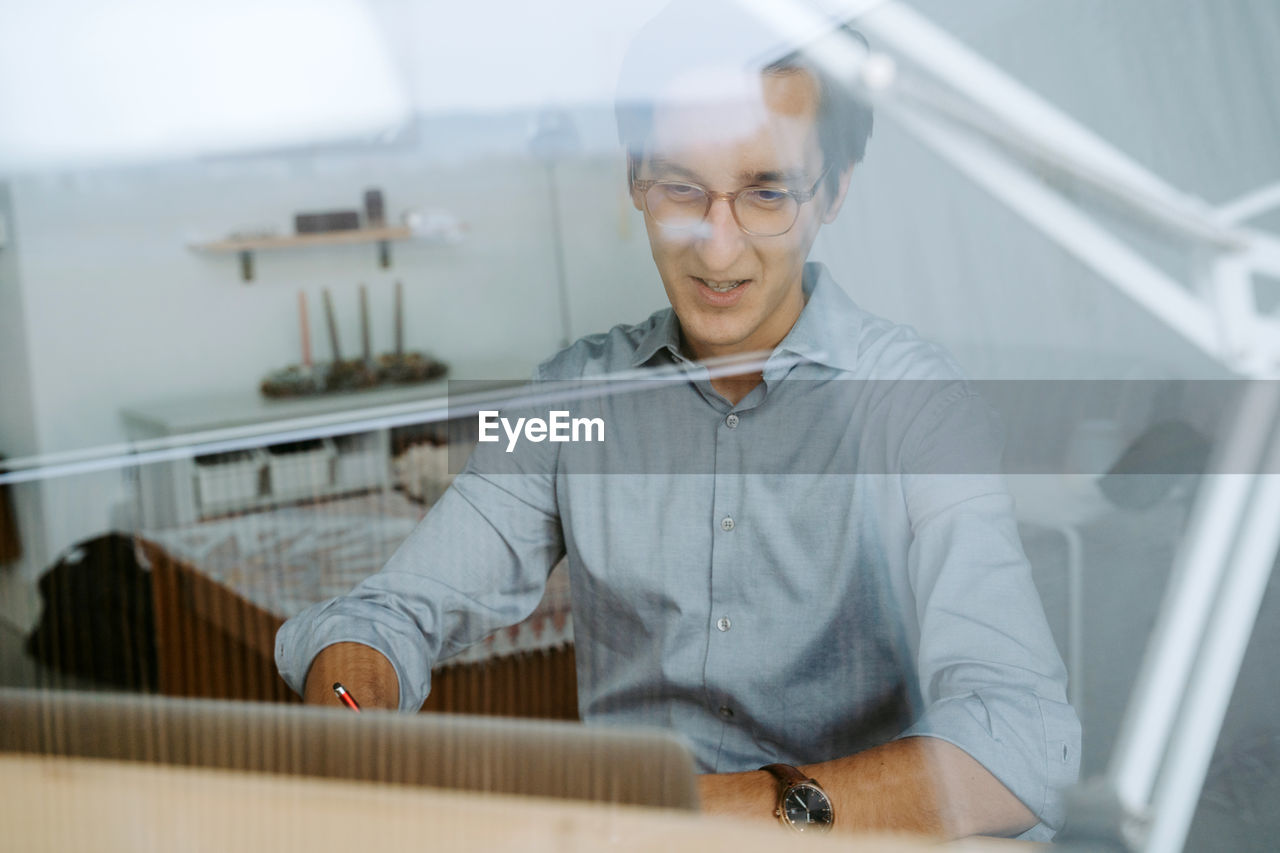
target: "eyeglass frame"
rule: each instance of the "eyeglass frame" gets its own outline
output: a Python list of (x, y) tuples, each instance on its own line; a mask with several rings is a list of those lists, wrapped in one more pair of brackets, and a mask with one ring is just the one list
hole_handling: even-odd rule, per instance
[[(679, 185), (697, 188), (703, 192), (707, 200), (706, 206), (699, 223), (705, 222), (715, 201), (723, 198), (728, 201), (731, 214), (739, 230), (750, 236), (761, 237), (783, 236), (791, 231), (799, 219), (800, 208), (811, 200), (817, 195), (819, 187), (831, 171), (830, 164), (826, 165), (810, 189), (806, 191), (788, 188), (757, 185), (744, 187), (732, 192), (720, 191), (713, 191), (702, 185), (688, 181), (653, 179), (640, 179), (636, 177), (634, 162), (631, 167), (630, 181), (632, 188), (640, 193), (645, 213), (657, 220), (650, 211), (647, 193), (653, 186), (660, 184)], [(759, 190), (768, 190), (786, 194), (794, 198), (797, 203), (796, 216), (787, 228), (774, 234), (763, 234), (748, 230), (740, 221), (736, 207), (736, 201), (741, 194)]]

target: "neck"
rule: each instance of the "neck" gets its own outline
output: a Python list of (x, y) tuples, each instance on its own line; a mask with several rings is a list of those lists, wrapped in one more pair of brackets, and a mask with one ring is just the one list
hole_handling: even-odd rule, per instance
[(719, 377), (711, 380), (712, 388), (734, 406), (762, 381), (762, 373), (754, 373), (743, 375)]
[[(773, 317), (784, 321), (785, 329), (768, 329), (769, 323), (763, 324), (756, 333), (739, 343), (723, 347), (692, 342), (681, 333), (681, 348), (696, 360), (701, 361), (714, 358), (728, 358), (756, 353), (772, 353), (794, 326), (808, 299), (801, 285), (792, 290), (798, 300), (798, 306), (789, 310), (789, 306), (779, 306)], [(763, 380), (762, 373), (757, 371), (720, 376), (711, 380), (712, 387), (727, 400), (735, 405)]]

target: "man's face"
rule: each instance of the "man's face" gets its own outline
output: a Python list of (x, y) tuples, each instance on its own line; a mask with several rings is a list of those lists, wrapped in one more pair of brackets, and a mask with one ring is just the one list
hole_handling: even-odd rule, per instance
[[(819, 227), (835, 218), (849, 177), (846, 171), (834, 199), (823, 181), (817, 196), (800, 207), (796, 223), (785, 234), (765, 237), (749, 235), (739, 228), (727, 199), (715, 199), (702, 227), (674, 229), (662, 226), (646, 215), (646, 226), (655, 263), (691, 354), (697, 358), (770, 350), (786, 335), (803, 309), (802, 269)], [(816, 123), (819, 94), (814, 79), (803, 71), (781, 75), (766, 75), (742, 87), (743, 95), (712, 105), (703, 101), (662, 105), (654, 113), (652, 146), (635, 170), (637, 179), (668, 180), (698, 184), (714, 192), (733, 192), (752, 185), (809, 190), (824, 170)], [(633, 189), (633, 203), (643, 211), (643, 196)]]

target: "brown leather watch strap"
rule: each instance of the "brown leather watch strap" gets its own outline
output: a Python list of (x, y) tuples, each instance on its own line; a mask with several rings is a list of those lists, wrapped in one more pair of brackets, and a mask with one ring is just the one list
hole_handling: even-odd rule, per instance
[(764, 765), (760, 769), (773, 775), (784, 787), (789, 785), (810, 782), (810, 778), (794, 766), (780, 763)]

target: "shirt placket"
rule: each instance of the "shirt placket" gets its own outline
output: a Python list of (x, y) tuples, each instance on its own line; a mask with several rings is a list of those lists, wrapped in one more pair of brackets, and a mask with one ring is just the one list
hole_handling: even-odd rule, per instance
[[(743, 630), (749, 630), (749, 618), (738, 609), (741, 602), (736, 592), (735, 574), (745, 563), (745, 526), (751, 522), (743, 505), (743, 485), (739, 462), (741, 458), (738, 443), (748, 417), (736, 410), (720, 414), (715, 437), (714, 502), (710, 523), (713, 527), (712, 534), (710, 605), (707, 616), (708, 648), (704, 678), (709, 713), (725, 726), (733, 726), (741, 713), (732, 685), (734, 669), (743, 665), (741, 639)], [(736, 740), (730, 732), (725, 732), (720, 742)]]

